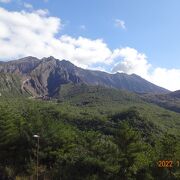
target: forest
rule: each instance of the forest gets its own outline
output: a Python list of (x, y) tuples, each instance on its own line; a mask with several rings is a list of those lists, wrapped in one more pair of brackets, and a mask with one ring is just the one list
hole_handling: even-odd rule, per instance
[[(37, 138), (32, 137), (36, 134), (39, 138), (38, 165), (38, 178), (44, 180), (107, 180), (176, 180), (180, 179), (180, 168), (179, 164), (180, 158), (180, 136), (179, 129), (180, 127), (179, 114), (174, 112), (143, 101), (135, 95), (119, 91), (92, 87), (82, 91), (82, 86), (80, 93), (77, 88), (69, 92), (67, 86), (60, 94), (64, 95), (57, 100), (51, 100), (31, 99), (24, 97), (1, 97), (0, 104), (0, 180), (9, 180), (13, 179), (22, 180), (36, 179), (37, 169)], [(163, 161), (168, 161), (165, 165)]]

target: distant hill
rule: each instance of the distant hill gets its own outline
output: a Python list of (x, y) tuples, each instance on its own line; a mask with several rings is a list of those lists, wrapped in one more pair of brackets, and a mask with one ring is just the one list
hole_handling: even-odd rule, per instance
[(88, 105), (92, 106), (93, 105), (101, 105), (101, 104), (105, 105), (105, 104), (109, 106), (110, 103), (120, 104), (139, 103), (143, 102), (139, 96), (133, 93), (131, 93), (127, 91), (110, 88), (99, 86), (92, 86), (84, 84), (76, 84), (68, 83), (70, 84), (62, 85), (60, 91), (58, 98), (60, 101), (61, 102), (66, 101), (64, 102), (69, 102), (76, 105), (80, 106), (84, 106)]
[[(122, 73), (110, 74), (105, 72), (88, 70), (83, 69), (78, 67), (74, 65), (68, 61), (64, 60), (61, 61), (52, 57), (40, 59), (33, 57), (26, 57), (21, 59), (12, 61), (4, 62), (0, 62), (0, 72), (1, 80), (2, 82), (3, 74), (5, 74), (8, 76), (13, 76), (13, 77), (17, 76), (19, 79), (20, 86), (15, 88), (18, 89), (19, 87), (19, 92), (24, 92), (29, 94), (35, 97), (54, 97), (58, 96), (62, 85), (71, 83), (75, 84), (82, 83), (89, 85), (94, 85), (125, 90), (138, 93), (168, 93), (169, 91), (163, 88), (157, 86), (145, 80), (139, 76), (135, 75), (136, 74), (129, 75)], [(1, 93), (1, 87), (0, 90)]]
[(169, 96), (176, 98), (180, 98), (180, 90), (179, 90), (177, 91), (176, 91), (169, 93)]
[(148, 102), (156, 104), (162, 107), (173, 111), (178, 112), (180, 113), (180, 91), (176, 91), (174, 92), (173, 92), (165, 94), (146, 94), (142, 95), (143, 99)]

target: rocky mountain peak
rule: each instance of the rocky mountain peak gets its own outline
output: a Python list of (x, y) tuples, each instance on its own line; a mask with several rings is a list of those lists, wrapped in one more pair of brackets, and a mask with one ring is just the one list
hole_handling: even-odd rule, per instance
[(51, 97), (57, 95), (60, 91), (61, 85), (71, 83), (77, 84), (78, 83), (83, 83), (89, 85), (95, 85), (107, 87), (111, 88), (122, 89), (134, 92), (143, 93), (165, 93), (170, 92), (163, 88), (157, 86), (134, 74), (130, 75), (123, 73), (109, 74), (105, 72), (99, 71), (95, 71), (83, 69), (76, 66), (70, 62), (66, 60), (61, 60), (57, 59), (52, 56), (39, 59), (35, 57), (27, 56), (29, 57), (22, 58), (18, 60), (6, 62), (0, 64), (0, 73), (7, 73), (19, 75), (22, 84), (20, 88), (34, 96), (49, 96)]

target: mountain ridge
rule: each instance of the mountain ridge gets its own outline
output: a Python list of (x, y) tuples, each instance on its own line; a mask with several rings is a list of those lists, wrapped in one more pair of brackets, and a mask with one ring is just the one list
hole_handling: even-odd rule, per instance
[(20, 76), (21, 89), (35, 97), (44, 96), (53, 97), (58, 95), (60, 90), (61, 85), (71, 83), (77, 84), (78, 83), (83, 83), (89, 85), (96, 85), (105, 87), (125, 90), (137, 93), (166, 93), (171, 92), (165, 89), (155, 85), (147, 81), (139, 76), (135, 74), (130, 75), (123, 73), (119, 73), (111, 74), (106, 72), (86, 69), (81, 68), (76, 66), (70, 62), (66, 60), (60, 60), (55, 58), (51, 56), (46, 58), (39, 59), (35, 57), (30, 56), (16, 60), (9, 61), (0, 63), (0, 73), (13, 74)]
[(165, 94), (143, 94), (141, 95), (142, 99), (148, 102), (148, 103), (152, 103), (169, 110), (180, 113), (180, 90), (172, 92)]

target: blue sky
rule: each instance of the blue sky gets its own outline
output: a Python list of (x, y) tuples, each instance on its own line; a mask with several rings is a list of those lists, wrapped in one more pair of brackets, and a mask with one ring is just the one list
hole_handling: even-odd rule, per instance
[[(1, 0), (0, 7), (9, 12), (18, 12), (35, 13), (40, 10), (47, 12), (46, 15), (39, 15), (43, 18), (55, 17), (60, 20), (59, 29), (56, 33), (52, 33), (54, 38), (58, 39), (65, 35), (62, 41), (75, 46), (83, 46), (81, 40), (78, 40), (79, 37), (87, 39), (93, 43), (90, 46), (96, 45), (93, 48), (102, 49), (102, 55), (104, 51), (104, 44), (107, 48), (105, 54), (110, 58), (102, 57), (103, 61), (99, 60), (100, 56), (97, 55), (97, 60), (84, 56), (77, 58), (77, 53), (73, 56), (67, 56), (74, 64), (87, 68), (102, 69), (109, 72), (116, 69), (116, 71), (128, 73), (128, 74), (135, 73), (154, 83), (172, 90), (180, 89), (180, 60), (180, 38), (179, 34), (180, 30), (180, 13), (179, 9), (180, 5), (180, 0), (175, 0), (171, 1), (165, 0), (113, 0), (75, 0), (77, 1), (69, 0)], [(0, 55), (0, 59), (5, 58), (5, 59), (22, 56), (19, 54), (10, 56)], [(37, 55), (32, 51), (28, 51), (26, 55)], [(97, 39), (102, 41), (102, 43), (96, 43)], [(87, 62), (81, 59), (84, 57), (87, 58)], [(119, 49), (119, 52), (115, 53), (114, 51)], [(57, 55), (57, 59), (61, 57), (61, 55)], [(142, 72), (138, 68), (138, 62)], [(173, 85), (172, 81), (177, 81)], [(103, 62), (108, 59), (107, 63)], [(93, 47), (87, 47), (91, 49)], [(71, 40), (68, 39), (70, 36)]]

